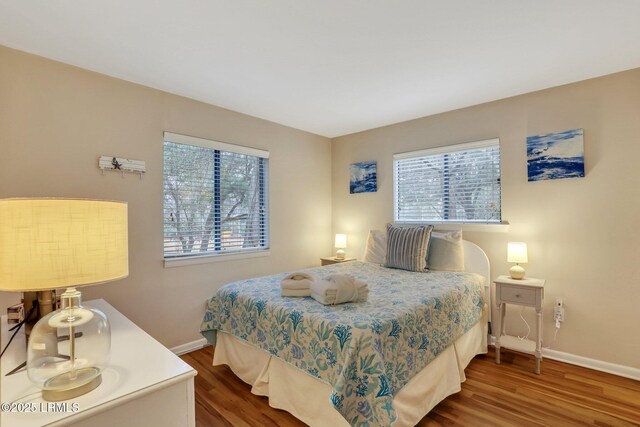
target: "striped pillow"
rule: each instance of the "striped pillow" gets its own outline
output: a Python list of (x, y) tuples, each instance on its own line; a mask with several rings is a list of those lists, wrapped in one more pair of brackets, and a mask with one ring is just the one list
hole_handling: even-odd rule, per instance
[(384, 266), (386, 267), (418, 272), (427, 272), (426, 259), (429, 242), (433, 226), (405, 227), (397, 227), (391, 224), (387, 224), (387, 252)]

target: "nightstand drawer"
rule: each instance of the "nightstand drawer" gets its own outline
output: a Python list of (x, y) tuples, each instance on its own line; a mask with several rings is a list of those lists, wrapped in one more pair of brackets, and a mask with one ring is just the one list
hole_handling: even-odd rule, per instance
[(536, 289), (524, 289), (520, 287), (511, 286), (503, 284), (500, 288), (500, 294), (499, 298), (501, 302), (508, 302), (520, 304), (532, 305), (536, 305)]

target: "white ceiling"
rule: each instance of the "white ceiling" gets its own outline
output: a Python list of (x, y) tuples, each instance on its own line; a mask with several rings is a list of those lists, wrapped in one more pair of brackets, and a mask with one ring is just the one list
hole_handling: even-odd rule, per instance
[(326, 136), (333, 137), (640, 66), (640, 1), (636, 0), (319, 0), (101, 0), (0, 0), (0, 44)]

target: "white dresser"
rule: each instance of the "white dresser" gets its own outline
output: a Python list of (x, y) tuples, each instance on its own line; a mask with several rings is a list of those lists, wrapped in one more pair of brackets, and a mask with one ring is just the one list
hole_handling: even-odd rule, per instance
[[(15, 407), (46, 409), (46, 412), (25, 413), (7, 412), (0, 414), (0, 427), (66, 426), (119, 427), (133, 426), (137, 427), (156, 426), (195, 426), (194, 377), (197, 372), (102, 299), (87, 301), (83, 305), (94, 307), (104, 312), (110, 321), (111, 329), (111, 357), (109, 367), (102, 373), (102, 384), (94, 390), (84, 395), (65, 402), (56, 402), (58, 407), (47, 408), (49, 403), (42, 400), (40, 391), (29, 382), (25, 369), (8, 377), (4, 375), (26, 359), (25, 337), (22, 332), (18, 334), (1, 360), (1, 402)], [(10, 336), (7, 330), (6, 316), (2, 316), (2, 349)]]

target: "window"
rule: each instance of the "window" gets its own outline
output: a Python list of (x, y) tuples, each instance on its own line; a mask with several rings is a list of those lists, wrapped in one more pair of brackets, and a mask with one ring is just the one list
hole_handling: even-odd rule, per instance
[(474, 223), (501, 223), (500, 156), (499, 139), (494, 139), (394, 155), (395, 220), (399, 222)]
[(269, 249), (268, 195), (268, 152), (260, 150), (165, 132), (164, 142), (164, 258), (187, 257)]

